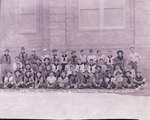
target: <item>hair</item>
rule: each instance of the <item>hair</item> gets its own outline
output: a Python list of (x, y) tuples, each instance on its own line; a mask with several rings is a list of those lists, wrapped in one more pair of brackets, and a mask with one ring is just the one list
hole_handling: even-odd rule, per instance
[(135, 47), (130, 47), (130, 49), (135, 49)]

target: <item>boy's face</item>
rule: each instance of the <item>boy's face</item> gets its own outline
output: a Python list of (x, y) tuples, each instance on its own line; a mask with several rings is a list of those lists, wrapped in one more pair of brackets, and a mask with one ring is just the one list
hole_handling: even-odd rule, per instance
[(36, 54), (36, 51), (33, 51), (33, 54)]
[(76, 75), (76, 71), (73, 71), (73, 75)]
[(37, 75), (39, 78), (41, 74), (38, 72)]
[(79, 52), (82, 54), (80, 55), (84, 55), (84, 51)]
[(101, 52), (97, 52), (97, 53), (100, 57), (101, 53)]
[(86, 76), (88, 76), (88, 73), (86, 72), (83, 74)]
[(15, 61), (18, 62), (20, 60), (17, 58), (15, 58)]
[(127, 71), (126, 76), (130, 77), (128, 76), (132, 75), (128, 72)]
[(22, 50), (20, 51), (24, 53), (26, 51), (24, 49), (20, 49)]
[(97, 67), (96, 70), (98, 72), (101, 70), (100, 67)]
[(30, 68), (30, 65), (27, 65), (26, 68)]
[(11, 75), (10, 71), (9, 73), (8, 71), (7, 76), (10, 77)]
[(50, 74), (50, 77), (53, 77), (54, 75), (52, 71)]
[(132, 69), (132, 66), (130, 65), (128, 65), (128, 69)]
[(47, 59), (45, 59), (45, 63), (49, 63), (49, 60)]
[(27, 74), (28, 77), (30, 74), (30, 72), (25, 73)]
[(84, 66), (86, 70), (87, 68), (88, 70), (88, 65), (87, 64)]
[(55, 64), (58, 64), (58, 61), (56, 59)]
[(121, 68), (119, 66), (115, 66), (116, 70), (119, 70)]
[(141, 75), (141, 73), (137, 73), (137, 76), (140, 77)]
[(74, 67), (72, 66), (70, 66), (70, 70), (73, 71), (74, 69)]
[(93, 52), (91, 50), (90, 55), (93, 55)]
[(46, 70), (50, 70), (51, 69), (50, 66), (45, 67), (48, 69)]
[(20, 74), (19, 70), (18, 72), (17, 70), (16, 75), (19, 76)]
[(105, 62), (103, 60), (99, 60), (99, 63), (102, 64)]
[(62, 70), (62, 65), (59, 65), (59, 70)]
[(57, 51), (53, 51), (53, 54), (57, 54)]
[(40, 72), (42, 69), (41, 65), (39, 68)]
[(73, 51), (72, 56), (75, 56), (77, 54), (74, 52)]
[(108, 73), (108, 77), (111, 77), (111, 75), (112, 74)]
[(47, 51), (43, 51), (43, 54), (46, 55), (47, 53)]
[(90, 60), (90, 64), (93, 64), (94, 63), (93, 60)]
[(7, 51), (4, 53), (7, 55), (10, 53)]
[(119, 72), (116, 76), (116, 77), (120, 77), (121, 75)]
[(134, 48), (133, 48), (130, 49), (133, 54), (135, 50)]
[(81, 64), (81, 60), (78, 60), (78, 64)]
[(62, 72), (61, 76), (64, 77), (66, 76), (66, 73), (64, 72)]
[(111, 50), (110, 52), (109, 50), (108, 55), (111, 56), (112, 54)]
[(120, 55), (118, 56), (122, 56), (122, 53), (121, 52), (117, 53)]
[(20, 64), (17, 64), (17, 68), (20, 68)]

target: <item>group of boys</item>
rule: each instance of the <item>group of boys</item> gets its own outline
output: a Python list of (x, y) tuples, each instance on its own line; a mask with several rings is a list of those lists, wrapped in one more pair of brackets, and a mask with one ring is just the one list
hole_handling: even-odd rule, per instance
[(71, 51), (71, 56), (67, 55), (67, 51), (61, 51), (62, 55), (58, 55), (58, 50), (54, 49), (53, 48), (52, 55), (49, 54), (47, 49), (43, 49), (42, 56), (37, 55), (36, 50), (33, 48), (32, 53), (29, 57), (26, 52), (24, 47), (21, 47), (21, 51), (19, 55), (15, 57), (15, 62), (11, 65), (11, 57), (9, 53), (9, 49), (6, 49), (4, 54), (1, 59), (2, 68), (2, 72), (3, 88), (44, 88), (57, 89), (61, 88), (64, 89), (75, 88), (82, 89), (86, 88), (111, 89), (122, 89), (127, 88), (138, 89), (143, 89), (145, 85), (145, 80), (142, 76), (140, 71), (138, 71), (138, 64), (141, 58), (140, 54), (136, 52), (134, 47), (130, 47), (131, 53), (128, 60), (124, 58), (124, 52), (121, 50), (117, 51), (117, 57), (114, 57), (112, 51), (108, 51), (108, 56), (103, 55), (100, 50), (96, 51), (96, 56), (94, 53), (93, 49), (90, 49), (88, 55), (86, 55), (84, 50), (80, 50), (80, 55), (77, 55), (75, 50)]

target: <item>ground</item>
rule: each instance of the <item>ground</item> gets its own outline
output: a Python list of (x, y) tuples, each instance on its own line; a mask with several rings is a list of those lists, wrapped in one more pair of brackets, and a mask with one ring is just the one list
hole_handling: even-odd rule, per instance
[(36, 118), (40, 119), (41, 118), (45, 119), (52, 118), (50, 119), (58, 118), (56, 119), (73, 118), (79, 119), (94, 118), (98, 118), (102, 119), (107, 118), (126, 118), (131, 119), (149, 120), (150, 116), (149, 117), (150, 103), (150, 99), (148, 91), (148, 88), (144, 88), (146, 89), (141, 91), (129, 90), (99, 90), (95, 89), (91, 90), (92, 89), (80, 90), (47, 90), (39, 89), (41, 90), (25, 89), (19, 89), (15, 90), (11, 89), (12, 90), (6, 89), (0, 90), (0, 114), (0, 118)]

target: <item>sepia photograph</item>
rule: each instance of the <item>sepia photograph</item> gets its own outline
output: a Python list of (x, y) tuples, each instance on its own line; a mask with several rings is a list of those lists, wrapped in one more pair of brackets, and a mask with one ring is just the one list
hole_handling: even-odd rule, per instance
[(150, 0), (0, 0), (0, 119), (81, 119), (109, 119), (150, 120), (149, 110), (150, 112), (150, 60)]

